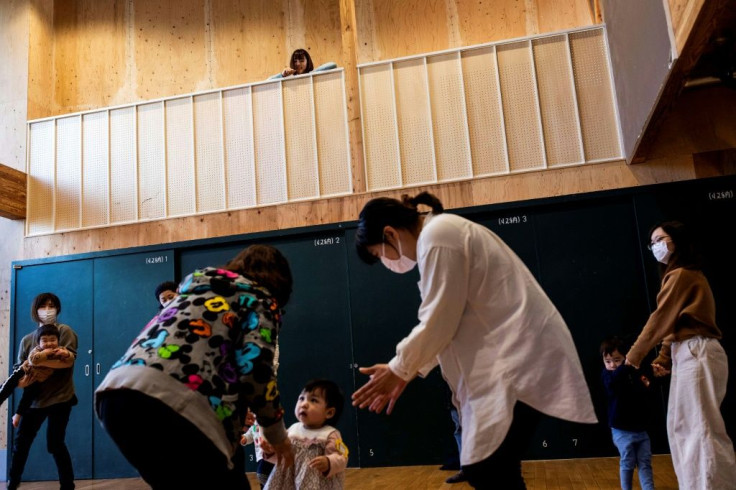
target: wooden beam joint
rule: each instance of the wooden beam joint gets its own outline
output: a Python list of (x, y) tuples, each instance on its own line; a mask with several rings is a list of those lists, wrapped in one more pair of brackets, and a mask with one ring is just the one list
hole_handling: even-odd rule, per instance
[(0, 164), (0, 217), (16, 220), (26, 218), (26, 189), (27, 175), (24, 173), (7, 166)]

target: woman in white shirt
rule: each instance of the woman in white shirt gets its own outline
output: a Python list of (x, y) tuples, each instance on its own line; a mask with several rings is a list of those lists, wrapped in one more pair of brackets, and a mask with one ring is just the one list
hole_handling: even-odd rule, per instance
[[(353, 395), (353, 405), (380, 413), (388, 405), (389, 414), (408, 382), (417, 375), (424, 376), (438, 364), (453, 393), (453, 401), (459, 411), (463, 428), (461, 466), (474, 488), (525, 488), (521, 472), (521, 458), (533, 434), (539, 412), (574, 422), (597, 423), (589, 393), (571, 335), (559, 313), (524, 264), (502, 240), (487, 228), (455, 215), (445, 214), (441, 203), (434, 195), (424, 192), (413, 198), (404, 195), (402, 200), (379, 198), (369, 201), (362, 210), (356, 236), (357, 252), (364, 262), (371, 264), (379, 261), (396, 273), (408, 273), (418, 262), (420, 277), (419, 286), (422, 302), (418, 313), (419, 323), (397, 346), (395, 357), (387, 363), (360, 369), (372, 378)], [(431, 207), (432, 212), (425, 216), (416, 210), (419, 203)]]

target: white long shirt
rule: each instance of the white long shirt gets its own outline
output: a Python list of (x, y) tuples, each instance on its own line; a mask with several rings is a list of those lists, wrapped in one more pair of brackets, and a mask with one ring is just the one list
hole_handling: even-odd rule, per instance
[(454, 402), (461, 416), (462, 434), (461, 465), (469, 465), (487, 458), (500, 446), (511, 424), (513, 408), (517, 399), (548, 415), (575, 422), (597, 423), (589, 392), (571, 335), (562, 317), (524, 264), (500, 238), (486, 228), (454, 214), (427, 215), (417, 243), (417, 258), (420, 275), (419, 287), (422, 301), (418, 314), (419, 324), (397, 346), (396, 355), (389, 363), (391, 370), (406, 381), (418, 373), (424, 376), (438, 363), (453, 392)]

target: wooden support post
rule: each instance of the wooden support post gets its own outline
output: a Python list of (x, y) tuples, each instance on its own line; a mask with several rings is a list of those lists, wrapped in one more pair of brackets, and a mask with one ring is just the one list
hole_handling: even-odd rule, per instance
[(26, 174), (7, 166), (0, 164), (0, 217), (11, 219), (26, 219)]
[(361, 123), (359, 86), (357, 66), (357, 27), (354, 0), (340, 0), (340, 17), (342, 44), (342, 57), (345, 73), (345, 78), (350, 146), (353, 192), (361, 193), (366, 191), (364, 159), (363, 154), (362, 127)]

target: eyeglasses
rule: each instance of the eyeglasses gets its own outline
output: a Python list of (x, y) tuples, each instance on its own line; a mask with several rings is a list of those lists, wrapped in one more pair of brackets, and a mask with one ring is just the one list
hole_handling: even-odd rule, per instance
[(658, 243), (664, 240), (669, 240), (670, 238), (669, 236), (665, 235), (661, 235), (656, 238), (650, 243), (647, 246), (648, 250), (652, 250), (653, 246)]

